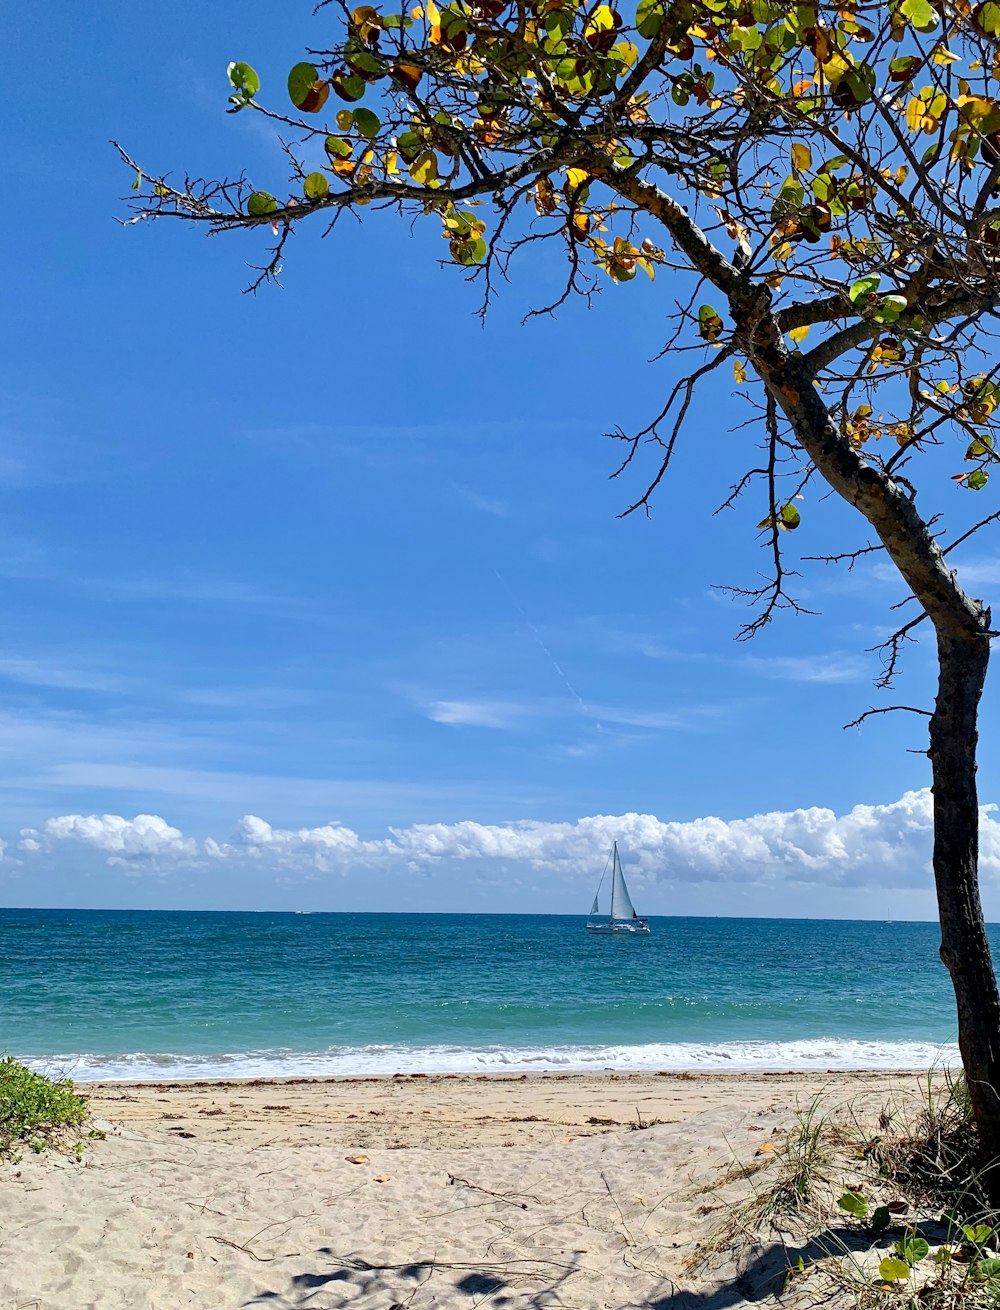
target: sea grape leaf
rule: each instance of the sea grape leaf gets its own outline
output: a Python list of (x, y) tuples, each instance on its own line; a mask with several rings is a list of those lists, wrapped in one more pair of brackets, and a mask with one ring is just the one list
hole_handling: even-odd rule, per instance
[(983, 1224), (977, 1225), (963, 1225), (962, 1232), (969, 1243), (976, 1246), (983, 1246), (994, 1236), (994, 1230), (989, 1225)]
[(910, 1274), (910, 1267), (905, 1261), (892, 1257), (886, 1257), (881, 1260), (879, 1267), (879, 1273), (883, 1280), (890, 1283), (908, 1278)]
[(312, 63), (300, 62), (293, 66), (288, 75), (288, 88), (289, 96), (296, 108), (306, 113), (317, 113), (323, 106), (329, 94), (330, 85), (327, 81), (320, 79), (318, 71)]
[[(867, 1199), (858, 1192), (848, 1190), (839, 1198), (838, 1207), (844, 1212), (856, 1218), (863, 1218), (867, 1216), (869, 1207)], [(786, 506), (785, 509), (794, 507)]]
[(929, 1245), (925, 1239), (913, 1236), (901, 1240), (895, 1244), (895, 1250), (910, 1266), (915, 1265), (925, 1258), (929, 1252)]
[(378, 116), (366, 108), (360, 107), (353, 112), (353, 126), (360, 134), (370, 139), (374, 139), (377, 135), (381, 125)]
[(713, 344), (724, 329), (723, 321), (713, 307), (706, 304), (700, 307), (698, 311), (698, 335), (704, 340)]
[(917, 31), (924, 32), (932, 31), (938, 24), (938, 15), (928, 0), (902, 0), (900, 7), (900, 12)]
[[(801, 520), (800, 512), (794, 505), (788, 503), (781, 507), (779, 512), (778, 525), (784, 530), (793, 530), (799, 527)], [(845, 1193), (845, 1196), (853, 1195), (865, 1205), (864, 1213), (867, 1213), (867, 1201), (857, 1194)]]
[(260, 78), (252, 66), (244, 62), (234, 61), (229, 64), (227, 74), (231, 84), (238, 91), (249, 101), (260, 89)]
[(264, 191), (255, 191), (249, 197), (246, 203), (247, 213), (252, 217), (262, 217), (275, 212), (279, 208), (278, 203), (274, 196)]
[(325, 175), (321, 172), (315, 171), (306, 176), (303, 183), (304, 196), (312, 200), (322, 199), (329, 192), (329, 184)]
[(851, 284), (848, 294), (851, 301), (855, 304), (876, 292), (881, 281), (881, 274), (874, 273), (863, 276)]

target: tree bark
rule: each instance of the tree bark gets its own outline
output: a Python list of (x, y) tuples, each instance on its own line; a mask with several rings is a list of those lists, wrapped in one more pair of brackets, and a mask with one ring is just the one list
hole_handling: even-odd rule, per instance
[(989, 638), (980, 632), (974, 635), (938, 629), (939, 685), (929, 733), (933, 784), (934, 843), (933, 864), (941, 929), (941, 957), (951, 976), (957, 1004), (959, 1045), (980, 1140), (984, 1182), (992, 1204), (1000, 1207), (1000, 998), (981, 906), (978, 878), (977, 716), (989, 659)]

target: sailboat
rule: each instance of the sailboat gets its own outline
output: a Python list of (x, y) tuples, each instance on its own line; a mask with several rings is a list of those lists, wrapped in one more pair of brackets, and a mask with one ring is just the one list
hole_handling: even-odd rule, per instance
[(600, 917), (599, 900), (607, 867), (597, 890), (586, 926), (588, 932), (598, 934), (650, 933), (648, 920), (639, 917), (633, 906), (625, 880), (616, 841), (611, 852), (612, 880), (610, 913), (607, 919)]

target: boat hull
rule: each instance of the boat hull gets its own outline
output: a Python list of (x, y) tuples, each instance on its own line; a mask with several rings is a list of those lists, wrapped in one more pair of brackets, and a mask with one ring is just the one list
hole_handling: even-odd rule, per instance
[(594, 923), (586, 923), (586, 930), (590, 933), (600, 935), (625, 935), (650, 934), (650, 928), (647, 922), (640, 920), (629, 921)]

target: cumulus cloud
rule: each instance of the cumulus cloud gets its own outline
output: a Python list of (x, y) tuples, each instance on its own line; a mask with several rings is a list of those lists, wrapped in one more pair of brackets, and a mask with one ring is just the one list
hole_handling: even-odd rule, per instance
[[(341, 823), (294, 829), (277, 828), (258, 816), (244, 816), (231, 839), (193, 839), (158, 816), (72, 815), (50, 819), (41, 829), (23, 829), (19, 848), (27, 854), (51, 851), (64, 842), (78, 842), (108, 854), (110, 863), (162, 865), (240, 861), (280, 869), (348, 874), (371, 866), (425, 868), (446, 862), (520, 865), (558, 877), (590, 879), (615, 839), (627, 854), (631, 877), (669, 883), (740, 883), (779, 887), (783, 884), (850, 886), (927, 887), (932, 837), (932, 804), (930, 790), (911, 791), (888, 805), (858, 805), (841, 815), (820, 806), (726, 820), (710, 816), (682, 822), (665, 822), (651, 814), (598, 815), (563, 823), (524, 821), (493, 825), (469, 821), (391, 828), (386, 838), (366, 839)], [(993, 806), (983, 806), (981, 822), (981, 870), (988, 879), (1000, 876), (1000, 826)]]
[(199, 844), (157, 815), (140, 814), (129, 820), (121, 815), (66, 815), (48, 819), (41, 829), (22, 829), (20, 835), (20, 849), (27, 853), (50, 851), (61, 843), (69, 841), (81, 843), (108, 854), (108, 863), (122, 865), (143, 861), (151, 862), (189, 860), (198, 854)]

